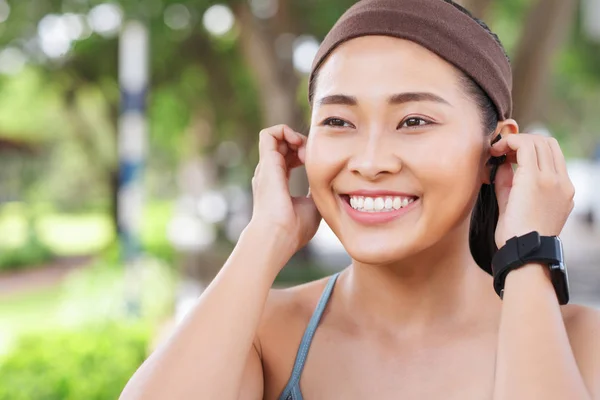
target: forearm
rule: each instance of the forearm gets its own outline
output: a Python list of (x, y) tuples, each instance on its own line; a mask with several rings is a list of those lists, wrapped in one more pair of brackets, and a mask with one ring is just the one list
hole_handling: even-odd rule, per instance
[(499, 335), (494, 396), (494, 400), (531, 399), (559, 400), (568, 399), (586, 400), (591, 399), (586, 389), (571, 348), (554, 289), (547, 273), (546, 266), (535, 264), (529, 264), (509, 273), (505, 282)]
[(227, 262), (167, 343), (157, 349), (136, 373), (129, 383), (121, 398), (128, 399), (160, 400), (165, 399), (230, 399), (237, 398), (247, 356), (251, 348), (267, 297), (277, 271), (286, 263), (287, 257), (284, 244), (278, 238), (263, 231), (251, 231), (247, 229)]

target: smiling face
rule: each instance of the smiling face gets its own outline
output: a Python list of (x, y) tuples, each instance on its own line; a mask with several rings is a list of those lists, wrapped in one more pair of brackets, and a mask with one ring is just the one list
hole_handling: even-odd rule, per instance
[(366, 264), (383, 264), (406, 258), (434, 245), (468, 218), (481, 185), (481, 172), (484, 167), (484, 135), (477, 106), (462, 87), (457, 69), (435, 54), (412, 42), (384, 36), (367, 36), (350, 40), (337, 48), (320, 68), (313, 98), (312, 122), (307, 146), (306, 165), (312, 197), (325, 220), (341, 241), (352, 258)]

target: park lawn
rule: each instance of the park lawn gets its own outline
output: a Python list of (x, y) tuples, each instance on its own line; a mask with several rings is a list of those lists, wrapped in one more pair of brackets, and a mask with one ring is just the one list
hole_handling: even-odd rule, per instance
[(128, 278), (125, 269), (121, 266), (98, 262), (82, 269), (73, 271), (62, 283), (49, 287), (0, 297), (0, 355), (5, 354), (20, 336), (30, 333), (45, 333), (101, 321), (122, 319), (127, 316), (125, 304), (127, 293), (138, 292), (141, 312), (137, 316), (149, 321), (158, 320), (171, 312), (175, 285), (175, 276), (171, 268), (156, 260), (148, 259), (142, 261), (140, 269), (133, 278)]

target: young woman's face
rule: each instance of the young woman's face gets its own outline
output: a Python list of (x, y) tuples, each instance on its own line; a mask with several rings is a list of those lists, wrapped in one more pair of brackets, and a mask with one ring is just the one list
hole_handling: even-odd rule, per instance
[(461, 86), (458, 73), (451, 65), (430, 51), (410, 41), (381, 36), (367, 36), (348, 41), (335, 50), (320, 69), (313, 99), (312, 119), (306, 154), (306, 166), (312, 196), (323, 217), (339, 238), (352, 258), (368, 264), (388, 263), (410, 256), (435, 244), (466, 220), (472, 208), (481, 184), (482, 170), (486, 161), (483, 142), (490, 139), (484, 135), (477, 106)]

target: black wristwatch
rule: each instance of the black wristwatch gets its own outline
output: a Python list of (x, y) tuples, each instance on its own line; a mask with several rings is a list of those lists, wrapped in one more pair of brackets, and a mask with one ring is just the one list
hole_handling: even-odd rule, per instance
[(533, 231), (525, 235), (509, 239), (504, 246), (497, 251), (492, 260), (492, 270), (494, 279), (493, 283), (495, 292), (502, 298), (506, 276), (511, 271), (531, 262), (549, 264), (551, 280), (555, 290), (560, 305), (568, 304), (569, 298), (569, 287), (567, 269), (564, 260), (562, 242), (558, 236), (541, 236), (537, 231)]

